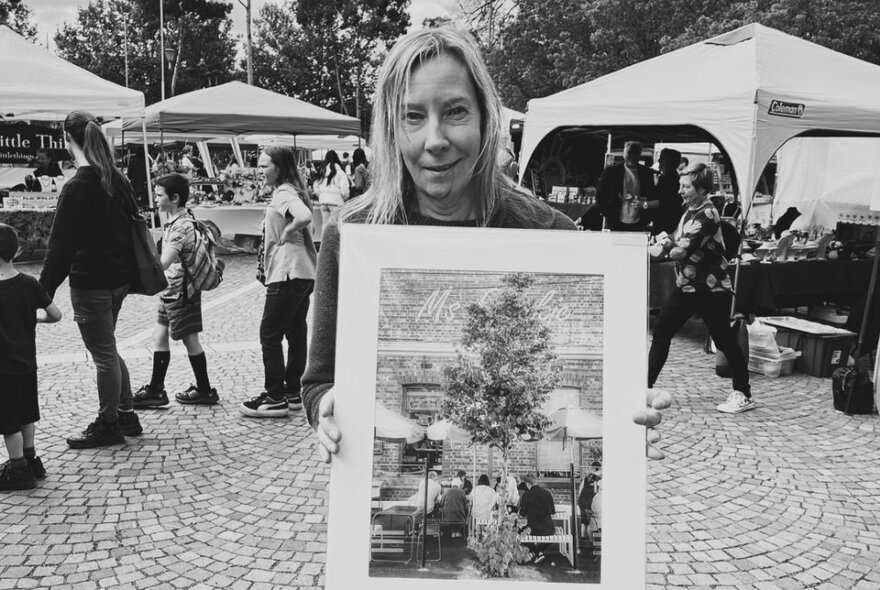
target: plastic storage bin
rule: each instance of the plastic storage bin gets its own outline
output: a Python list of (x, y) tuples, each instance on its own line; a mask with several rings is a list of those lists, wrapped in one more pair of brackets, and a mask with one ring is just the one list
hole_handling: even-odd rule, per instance
[(751, 349), (748, 361), (748, 367), (749, 371), (773, 378), (792, 374), (795, 362), (801, 354), (789, 348), (781, 348), (778, 356), (774, 355), (766, 356), (759, 354), (755, 349)]
[(802, 353), (794, 365), (794, 370), (818, 377), (829, 377), (837, 367), (845, 365), (848, 354), (856, 340), (857, 334), (842, 329), (789, 316), (761, 317), (764, 323), (777, 328), (776, 341), (779, 346), (791, 348)]

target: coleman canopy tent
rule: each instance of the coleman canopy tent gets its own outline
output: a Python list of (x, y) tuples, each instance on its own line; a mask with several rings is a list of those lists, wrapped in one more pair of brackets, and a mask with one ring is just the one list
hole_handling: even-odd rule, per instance
[[(28, 41), (7, 27), (0, 25), (0, 120), (29, 120), (50, 121), (61, 120), (72, 110), (85, 110), (104, 119), (123, 117), (139, 119), (144, 113), (144, 95), (140, 92), (126, 88), (103, 79), (50, 53)], [(140, 120), (132, 120), (132, 129), (140, 130)]]
[(880, 67), (844, 55), (762, 25), (751, 24), (724, 34), (634, 65), (548, 97), (529, 101), (520, 160), (527, 165), (544, 138), (559, 130), (578, 126), (625, 132), (640, 129), (642, 137), (671, 141), (715, 141), (728, 155), (741, 188), (743, 205), (747, 209), (761, 172), (778, 148), (794, 136), (880, 135)]
[[(310, 104), (303, 101), (239, 82), (231, 82), (179, 95), (149, 106), (146, 110), (146, 125), (148, 131), (178, 132), (205, 135), (234, 135), (252, 133), (327, 134), (360, 134), (360, 121), (356, 118), (343, 115)], [(122, 127), (126, 132), (138, 128), (134, 122), (126, 122)]]

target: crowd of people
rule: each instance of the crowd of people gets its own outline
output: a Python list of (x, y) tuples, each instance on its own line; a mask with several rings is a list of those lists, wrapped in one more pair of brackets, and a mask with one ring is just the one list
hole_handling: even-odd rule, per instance
[[(441, 532), (447, 532), (451, 538), (462, 538), (468, 534), (468, 527), (472, 525), (476, 527), (471, 533), (479, 538), (495, 512), (500, 511), (519, 515), (522, 519), (521, 530), (535, 536), (547, 536), (556, 534), (556, 527), (552, 517), (558, 512), (552, 493), (540, 484), (535, 474), (527, 473), (520, 480), (513, 474), (508, 475), (505, 487), (501, 489), (501, 476), (497, 477), (494, 486), (490, 486), (490, 477), (484, 473), (478, 477), (476, 486), (468, 479), (464, 470), (458, 470), (453, 478), (445, 482), (441, 481), (436, 471), (430, 470), (426, 479), (421, 480), (416, 491), (408, 499), (409, 504), (427, 513), (428, 518), (439, 519)], [(578, 487), (577, 505), (581, 525), (579, 534), (582, 541), (593, 545), (595, 532), (601, 531), (602, 479), (600, 462), (594, 461)], [(552, 544), (538, 543), (534, 545), (534, 562), (539, 563), (545, 559), (546, 552)]]
[[(501, 102), (474, 40), (451, 27), (417, 31), (402, 38), (389, 53), (379, 75), (372, 127), (372, 163), (357, 162), (353, 176), (368, 177), (362, 194), (341, 204), (325, 198), (331, 213), (318, 237), (312, 235), (310, 214), (314, 214), (306, 180), (297, 169), (289, 149), (273, 148), (262, 151), (258, 162), (273, 196), (265, 215), (263, 247), (258, 257), (258, 275), (267, 288), (260, 334), (265, 375), (264, 393), (240, 405), (246, 416), (275, 417), (303, 404), (308, 421), (315, 429), (317, 453), (328, 463), (344, 439), (334, 419), (336, 326), (339, 273), (340, 223), (522, 228), (576, 231), (573, 221), (515, 184), (501, 164), (503, 125)], [(127, 366), (118, 353), (115, 334), (117, 320), (129, 290), (133, 267), (131, 219), (139, 211), (131, 183), (114, 164), (113, 154), (94, 115), (75, 110), (64, 121), (64, 138), (78, 169), (60, 195), (39, 285), (45, 292), (27, 303), (47, 310), (47, 318), (53, 319), (51, 300), (62, 281), (68, 279), (74, 319), (95, 366), (98, 397), (98, 416), (80, 433), (66, 439), (72, 449), (120, 444), (143, 431), (135, 409), (162, 407), (168, 338), (184, 340), (197, 385), (175, 396), (179, 403), (214, 404), (220, 399), (207, 376), (207, 361), (197, 339), (202, 325), (199, 293), (185, 286), (192, 224), (186, 220), (187, 179), (175, 172), (155, 181), (162, 194), (160, 205), (170, 218), (164, 229), (161, 259), (170, 286), (157, 299), (152, 382), (133, 393)], [(39, 417), (26, 409), (37, 404), (34, 363), (0, 369), (14, 375), (31, 375), (13, 394), (0, 396), (5, 441), (10, 458), (0, 474), (0, 489), (33, 485), (34, 468), (33, 426)], [(652, 445), (660, 439), (655, 427), (670, 402), (668, 395), (648, 391), (647, 406), (635, 413), (633, 421), (648, 428), (648, 457), (663, 458)], [(326, 158), (319, 184), (327, 185), (346, 173)], [(307, 352), (304, 319), (311, 301), (314, 305), (311, 339)], [(34, 320), (26, 319), (20, 337), (34, 341)], [(287, 362), (280, 356), (282, 336), (291, 344)], [(24, 349), (31, 361), (35, 360), (34, 346)]]

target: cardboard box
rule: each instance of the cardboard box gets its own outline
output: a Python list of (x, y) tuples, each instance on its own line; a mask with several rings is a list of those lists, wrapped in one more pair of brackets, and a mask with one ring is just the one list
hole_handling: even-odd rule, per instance
[(763, 323), (777, 327), (776, 341), (779, 346), (788, 347), (802, 353), (794, 365), (794, 370), (818, 377), (829, 377), (837, 367), (845, 365), (849, 354), (857, 338), (857, 334), (838, 328), (789, 316), (763, 317)]

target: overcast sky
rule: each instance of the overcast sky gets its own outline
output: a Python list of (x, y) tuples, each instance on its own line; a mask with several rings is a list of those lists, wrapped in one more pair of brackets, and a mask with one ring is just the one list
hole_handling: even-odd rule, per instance
[[(51, 38), (64, 22), (72, 22), (76, 19), (77, 7), (84, 7), (89, 4), (89, 0), (24, 0), (25, 4), (31, 8), (39, 33), (39, 42), (45, 45), (47, 34), (50, 39), (50, 46), (54, 48)], [(425, 18), (451, 15), (457, 4), (456, 0), (412, 0), (410, 9), (411, 21), (415, 27), (419, 27)], [(227, 0), (233, 3), (232, 15), (234, 27), (234, 31), (244, 36), (245, 26), (245, 10), (237, 0)], [(258, 14), (259, 8), (266, 4), (273, 2), (280, 3), (282, 0), (252, 0), (252, 9), (254, 17)]]

